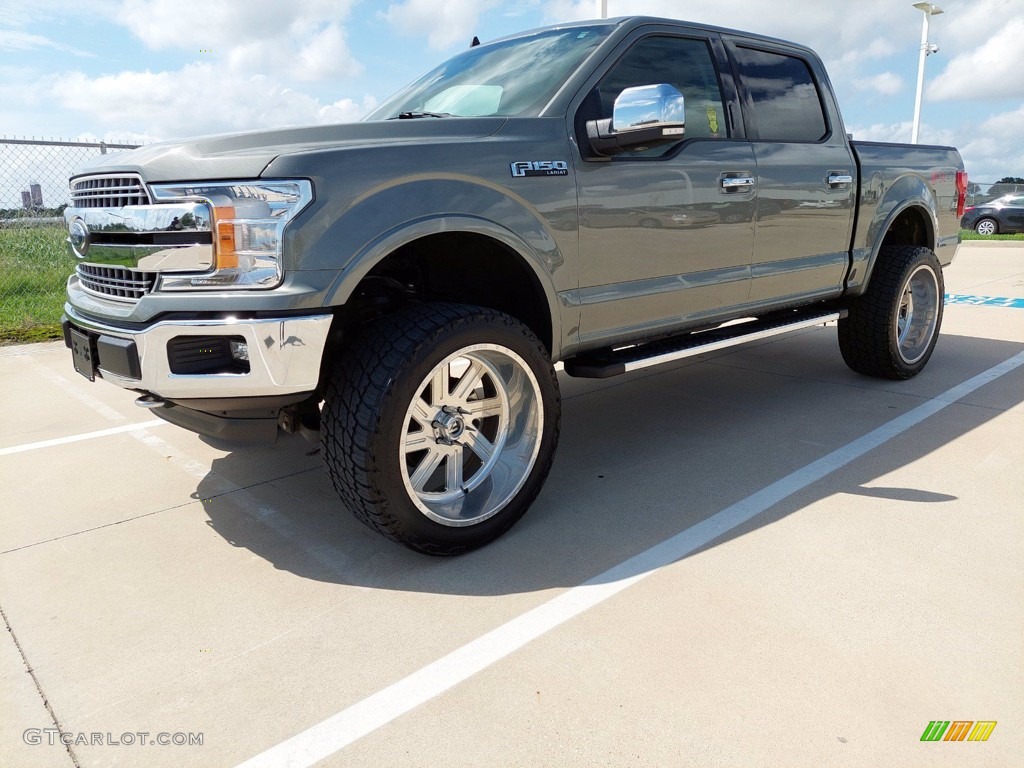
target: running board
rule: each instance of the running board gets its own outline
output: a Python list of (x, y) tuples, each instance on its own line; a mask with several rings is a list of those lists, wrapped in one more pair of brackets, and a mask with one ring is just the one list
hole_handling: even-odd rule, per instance
[(565, 361), (565, 372), (574, 377), (587, 378), (606, 378), (681, 359), (834, 321), (846, 316), (846, 309), (823, 312), (819, 309), (812, 312), (798, 311), (752, 320), (741, 324), (731, 325), (634, 346), (586, 354)]

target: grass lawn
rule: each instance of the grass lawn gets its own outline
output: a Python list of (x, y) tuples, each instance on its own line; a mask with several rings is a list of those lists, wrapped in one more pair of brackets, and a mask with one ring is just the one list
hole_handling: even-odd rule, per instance
[(981, 235), (971, 230), (961, 229), (961, 239), (964, 241), (986, 241), (990, 240), (1001, 241), (1024, 241), (1024, 233), (1011, 234)]
[(67, 251), (65, 243), (65, 230), (59, 226), (26, 228), (12, 227), (0, 228), (0, 342), (24, 342), (61, 338), (60, 320), (64, 301), (66, 280), (75, 269), (75, 260)]

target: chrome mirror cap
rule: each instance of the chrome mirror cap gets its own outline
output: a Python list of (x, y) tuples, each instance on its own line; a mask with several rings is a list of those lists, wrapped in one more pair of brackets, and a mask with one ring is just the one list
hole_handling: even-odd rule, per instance
[(683, 135), (685, 123), (685, 98), (676, 88), (669, 84), (658, 84), (625, 88), (614, 101), (612, 121), (612, 130), (617, 133), (660, 127), (674, 132), (666, 135)]

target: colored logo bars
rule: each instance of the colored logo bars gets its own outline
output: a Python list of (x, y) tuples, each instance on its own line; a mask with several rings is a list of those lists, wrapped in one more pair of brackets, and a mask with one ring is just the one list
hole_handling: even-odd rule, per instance
[(921, 737), (920, 741), (987, 741), (998, 721), (930, 721)]

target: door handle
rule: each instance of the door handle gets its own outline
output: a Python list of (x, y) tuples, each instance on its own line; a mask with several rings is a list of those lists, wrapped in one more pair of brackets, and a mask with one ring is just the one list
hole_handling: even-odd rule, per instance
[(828, 183), (830, 187), (839, 187), (851, 185), (854, 179), (851, 174), (833, 173), (828, 174)]
[(720, 180), (721, 189), (725, 192), (732, 192), (741, 191), (754, 188), (755, 182), (755, 178), (748, 176), (738, 176), (736, 177), (722, 177)]

